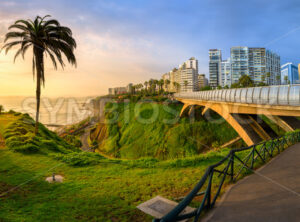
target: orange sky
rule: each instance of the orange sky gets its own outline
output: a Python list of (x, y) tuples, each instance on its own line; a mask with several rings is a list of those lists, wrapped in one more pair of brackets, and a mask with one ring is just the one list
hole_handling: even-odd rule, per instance
[[(132, 25), (121, 19), (115, 18), (96, 18), (96, 16), (90, 15), (89, 7), (85, 13), (79, 8), (71, 8), (65, 11), (61, 0), (48, 2), (31, 0), (32, 1), (11, 1), (1, 0), (0, 9), (0, 47), (2, 47), (4, 36), (7, 31), (8, 26), (18, 19), (22, 18), (25, 19), (29, 18), (33, 19), (37, 15), (45, 15), (50, 14), (55, 18), (59, 20), (61, 24), (70, 27), (72, 30), (78, 46), (75, 52), (77, 59), (77, 68), (71, 67), (68, 63), (64, 71), (63, 69), (54, 70), (52, 65), (47, 58), (45, 70), (46, 78), (46, 87), (42, 91), (42, 96), (48, 96), (52, 97), (63, 96), (96, 96), (106, 94), (109, 87), (126, 86), (129, 82), (136, 83), (143, 83), (151, 78), (160, 78), (162, 74), (191, 56), (188, 53), (181, 55), (174, 53), (174, 47), (163, 43), (168, 41), (168, 39), (159, 39)], [(28, 51), (25, 57), (25, 61), (20, 57), (13, 64), (13, 58), (15, 51), (11, 50), (6, 56), (4, 52), (0, 52), (0, 96), (35, 96), (35, 83), (32, 76), (32, 53)]]

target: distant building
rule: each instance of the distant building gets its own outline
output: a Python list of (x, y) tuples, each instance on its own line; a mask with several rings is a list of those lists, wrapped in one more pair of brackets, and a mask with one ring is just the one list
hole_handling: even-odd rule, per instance
[(208, 80), (205, 76), (205, 74), (199, 74), (198, 77), (198, 88), (199, 90), (204, 87), (207, 86), (208, 86)]
[(108, 91), (109, 91), (109, 95), (114, 95), (115, 93), (114, 88), (109, 88)]
[(221, 75), (221, 67), (222, 57), (221, 50), (215, 49), (210, 49), (209, 52), (209, 76), (210, 86), (212, 87), (216, 87), (219, 85), (221, 85), (220, 81)]
[(230, 54), (231, 56), (231, 79), (232, 83), (237, 83), (242, 75), (249, 75), (248, 62), (249, 47), (243, 47), (239, 46), (237, 47), (232, 47), (231, 50)]
[(220, 80), (221, 78), (220, 85), (223, 87), (227, 86), (230, 87), (231, 85), (231, 61), (229, 57), (228, 59), (221, 62), (221, 76)]
[(300, 64), (299, 62), (298, 67), (299, 78), (300, 80)]
[(129, 84), (125, 87), (120, 87), (110, 88), (108, 89), (109, 93), (109, 95), (117, 95), (129, 93), (132, 93), (133, 85), (131, 82), (130, 84)]
[(284, 84), (292, 84), (299, 83), (299, 76), (298, 67), (290, 62), (281, 66), (281, 83)]
[(175, 68), (169, 72), (170, 78), (170, 87), (169, 91), (172, 92), (179, 92), (180, 90), (181, 73), (181, 70), (180, 70), (176, 68)]
[(226, 60), (222, 61), (222, 55), (221, 50), (215, 49), (209, 50), (209, 61), (210, 83), (211, 87), (222, 86), (229, 86), (234, 83), (237, 83), (242, 75), (248, 75), (252, 79), (255, 84), (259, 84), (260, 82), (264, 82), (270, 85), (280, 84), (280, 57), (275, 53), (265, 48), (257, 47), (238, 46), (234, 47), (231, 47), (230, 54), (230, 58)]
[(181, 72), (180, 85), (180, 91), (187, 92), (199, 91), (198, 90), (198, 60), (197, 60), (193, 57), (191, 57), (191, 58), (178, 67)]
[(126, 86), (126, 92), (128, 93), (132, 93), (133, 91), (133, 85), (134, 84), (130, 83)]
[(172, 69), (171, 71), (162, 75), (162, 79), (165, 80), (169, 79), (170, 83), (168, 86), (164, 83), (164, 89), (170, 92), (177, 92), (182, 91), (187, 92), (198, 91), (198, 60), (197, 60), (193, 57), (190, 58), (190, 59), (186, 61), (177, 68)]

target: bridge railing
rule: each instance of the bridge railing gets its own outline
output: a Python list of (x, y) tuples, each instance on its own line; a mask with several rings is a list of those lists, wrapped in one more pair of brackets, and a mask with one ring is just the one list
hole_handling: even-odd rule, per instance
[(247, 88), (227, 89), (213, 90), (193, 92), (186, 92), (176, 93), (175, 96), (177, 98), (188, 99), (201, 100), (220, 101), (238, 103), (256, 104), (273, 105), (281, 105), (300, 106), (300, 85), (283, 85), (279, 86), (275, 86), (255, 87)]
[[(215, 204), (217, 199), (224, 190), (223, 189), (226, 184), (229, 184), (243, 177), (248, 174), (252, 173), (254, 169), (260, 166), (276, 155), (283, 151), (287, 147), (300, 141), (300, 132), (297, 131), (272, 140), (264, 142), (248, 147), (236, 149), (232, 149), (221, 161), (213, 165), (209, 166), (203, 176), (193, 189), (175, 208), (162, 218), (152, 220), (155, 222), (170, 222), (184, 220), (182, 219), (194, 218), (194, 221), (198, 221), (201, 215), (206, 211), (212, 208)], [(191, 213), (182, 214), (183, 210), (191, 204), (197, 208)]]

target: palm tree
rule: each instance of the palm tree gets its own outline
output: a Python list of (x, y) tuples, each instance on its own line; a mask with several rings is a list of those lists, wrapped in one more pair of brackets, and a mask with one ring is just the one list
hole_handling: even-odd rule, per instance
[(57, 69), (57, 60), (63, 69), (65, 65), (62, 58), (63, 54), (67, 58), (68, 62), (76, 66), (76, 59), (74, 54), (74, 50), (76, 47), (76, 42), (72, 36), (72, 31), (67, 27), (61, 26), (57, 20), (45, 18), (52, 17), (48, 15), (44, 17), (37, 16), (34, 21), (30, 20), (18, 20), (7, 29), (14, 29), (17, 31), (11, 31), (6, 34), (4, 42), (11, 39), (15, 40), (4, 45), (1, 50), (4, 49), (6, 54), (14, 46), (21, 45), (15, 55), (14, 62), (19, 55), (22, 55), (23, 59), (26, 52), (30, 47), (33, 47), (33, 76), (37, 75), (36, 88), (36, 115), (35, 134), (39, 133), (38, 132), (41, 87), (41, 83), (45, 87), (44, 62), (44, 55), (48, 55), (52, 61), (54, 68)]
[(176, 88), (176, 92), (179, 92), (180, 88), (180, 84), (176, 82), (173, 82), (174, 87)]
[(187, 89), (188, 81), (186, 80), (184, 81), (185, 91), (187, 91)]
[(4, 109), (3, 105), (0, 105), (0, 114), (2, 114), (2, 112)]
[(162, 88), (164, 84), (164, 80), (162, 79), (161, 78), (158, 82), (159, 87), (159, 91), (162, 92)]
[(154, 80), (152, 79), (150, 79), (149, 82), (150, 94), (152, 92), (153, 88)]
[(270, 79), (271, 73), (269, 72), (266, 73), (267, 81), (268, 86), (270, 83)]
[(158, 80), (155, 79), (153, 82), (154, 87), (153, 85), (154, 92), (155, 94), (158, 83)]
[(146, 81), (144, 82), (145, 90), (147, 91), (148, 82)]
[(288, 84), (288, 76), (284, 76), (285, 83)]
[(166, 84), (167, 91), (169, 91), (169, 87), (170, 83), (171, 83), (169, 79), (166, 79), (165, 82), (165, 86)]
[(281, 79), (280, 75), (278, 75), (276, 76), (277, 84), (280, 84), (280, 77)]
[(262, 75), (261, 77), (261, 81), (264, 82), (265, 82), (265, 75)]

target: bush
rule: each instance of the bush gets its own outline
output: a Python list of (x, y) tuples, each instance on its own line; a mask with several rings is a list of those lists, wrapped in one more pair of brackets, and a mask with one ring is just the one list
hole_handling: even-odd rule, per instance
[(36, 145), (28, 143), (29, 144), (27, 144), (16, 146), (12, 149), (17, 152), (28, 153), (34, 153), (38, 151), (39, 151), (39, 147), (36, 146)]
[(58, 160), (60, 160), (72, 166), (82, 166), (95, 165), (99, 163), (100, 161), (104, 159), (104, 157), (99, 154), (95, 153), (85, 152), (81, 152), (75, 153), (77, 152), (71, 152), (73, 153), (63, 154), (51, 154), (52, 157)]

